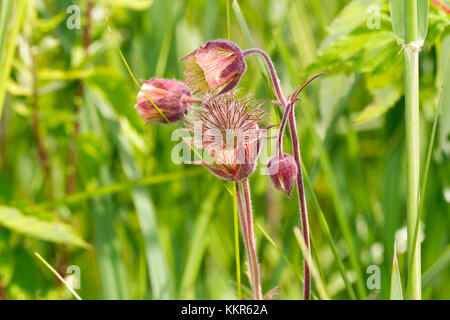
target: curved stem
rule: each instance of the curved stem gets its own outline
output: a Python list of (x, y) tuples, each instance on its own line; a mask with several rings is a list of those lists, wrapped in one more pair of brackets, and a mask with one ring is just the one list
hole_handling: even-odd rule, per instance
[(246, 209), (247, 233), (250, 260), (250, 267), (251, 271), (253, 295), (255, 300), (262, 300), (261, 282), (260, 273), (255, 242), (254, 232), (253, 225), (253, 218), (251, 198), (250, 189), (248, 179), (246, 179), (242, 182), (243, 186), (244, 197)]
[(293, 108), (289, 116), (289, 123), (291, 132), (292, 142), (292, 146), (295, 160), (298, 166), (297, 185), (298, 197), (302, 226), (302, 230), (303, 236), (307, 251), (308, 257), (304, 257), (304, 299), (309, 301), (310, 297), (310, 286), (311, 288), (310, 280), (311, 282), (310, 270), (308, 262), (311, 258), (309, 228), (307, 208), (304, 189), (302, 168), (301, 163), (300, 150), (296, 125), (294, 112)]
[(281, 159), (283, 155), (282, 138), (283, 140), (284, 133), (288, 118), (292, 108), (292, 103), (288, 103), (281, 122), (278, 136), (277, 149), (278, 158)]
[[(298, 167), (297, 187), (299, 202), (299, 208), (302, 226), (302, 231), (305, 242), (308, 255), (310, 256), (310, 249), (309, 230), (307, 209), (303, 184), (303, 179), (301, 163), (300, 150), (293, 106), (291, 112), (287, 112), (287, 116), (289, 120), (289, 125), (291, 133), (293, 151), (295, 160)], [(278, 77), (273, 63), (267, 53), (257, 47), (252, 49), (249, 49), (243, 52), (244, 56), (247, 56), (252, 54), (256, 54), (262, 57), (267, 65), (276, 95), (280, 103), (285, 110), (288, 106), (287, 100), (282, 91)], [(304, 300), (310, 300), (310, 292), (311, 280), (309, 264), (308, 263), (309, 257), (304, 257)]]
[(282, 105), (285, 108), (287, 104), (287, 100), (282, 91), (279, 79), (278, 79), (276, 71), (274, 66), (270, 58), (266, 52), (261, 49), (257, 48), (254, 48), (246, 50), (243, 53), (244, 57), (252, 54), (256, 54), (263, 58), (269, 70), (274, 89), (277, 97), (279, 101)]

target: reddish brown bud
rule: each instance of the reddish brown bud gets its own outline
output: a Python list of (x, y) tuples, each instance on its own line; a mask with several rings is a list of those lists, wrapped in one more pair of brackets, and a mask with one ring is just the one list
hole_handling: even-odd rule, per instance
[(186, 82), (191, 89), (195, 92), (201, 92), (205, 93), (212, 92), (221, 87), (227, 84), (220, 92), (221, 94), (231, 90), (237, 85), (241, 77), (246, 70), (246, 63), (241, 49), (233, 42), (226, 40), (214, 40), (207, 43), (187, 56), (179, 60), (187, 60), (188, 63), (184, 71)]
[(271, 158), (267, 165), (267, 171), (275, 187), (286, 194), (290, 199), (292, 189), (295, 183), (298, 173), (298, 168), (295, 160), (293, 156), (285, 153), (281, 158), (277, 156)]
[(144, 81), (140, 91), (137, 96), (137, 103), (135, 106), (140, 116), (148, 123), (152, 122), (167, 123), (166, 119), (161, 114), (148, 99), (149, 97), (171, 123), (184, 118), (191, 106), (192, 96), (191, 92), (183, 82), (173, 79), (167, 79), (153, 78), (147, 81)]

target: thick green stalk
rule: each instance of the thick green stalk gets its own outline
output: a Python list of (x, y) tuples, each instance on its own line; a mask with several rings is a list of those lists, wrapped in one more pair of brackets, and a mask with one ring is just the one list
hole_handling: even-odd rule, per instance
[(407, 195), (407, 222), (408, 244), (408, 259), (411, 260), (408, 279), (410, 279), (409, 288), (407, 295), (408, 299), (421, 299), (421, 265), (420, 238), (414, 244), (414, 234), (418, 219), (419, 179), (420, 166), (419, 141), (419, 46), (417, 42), (417, 1), (405, 1), (405, 22), (406, 42), (404, 50), (405, 92), (405, 111), (406, 133), (406, 173)]

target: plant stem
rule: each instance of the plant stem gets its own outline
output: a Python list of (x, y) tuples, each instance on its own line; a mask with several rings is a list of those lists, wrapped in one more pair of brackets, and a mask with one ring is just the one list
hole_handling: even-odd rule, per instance
[(291, 132), (292, 142), (292, 146), (295, 160), (298, 166), (297, 184), (298, 198), (301, 216), (302, 227), (303, 237), (306, 247), (308, 256), (304, 258), (304, 299), (309, 301), (310, 297), (310, 286), (311, 288), (310, 279), (310, 270), (308, 262), (310, 259), (311, 252), (310, 251), (310, 245), (309, 228), (307, 208), (304, 189), (303, 180), (303, 176), (300, 156), (300, 152), (297, 129), (295, 120), (294, 107), (289, 116), (289, 124)]
[(419, 179), (420, 166), (419, 141), (419, 50), (418, 46), (414, 45), (417, 40), (417, 1), (405, 1), (405, 16), (406, 44), (404, 49), (405, 89), (405, 111), (406, 133), (406, 173), (407, 195), (407, 223), (408, 245), (408, 258), (411, 263), (411, 268), (408, 270), (410, 282), (408, 285), (409, 291), (407, 295), (409, 299), (421, 299), (421, 265), (420, 238), (414, 244), (414, 233), (416, 228), (416, 224), (420, 223), (418, 219)]
[[(310, 248), (309, 229), (307, 209), (303, 184), (303, 178), (299, 142), (293, 105), (292, 107), (292, 111), (288, 114), (292, 145), (295, 160), (298, 168), (297, 183), (297, 188), (299, 203), (299, 208), (302, 226), (303, 239), (304, 239), (308, 255), (308, 257), (304, 257), (304, 300), (310, 300), (311, 283), (310, 270), (308, 262), (310, 255)], [(270, 75), (276, 96), (277, 96), (279, 104), (286, 110), (288, 105), (287, 100), (282, 91), (279, 79), (278, 79), (274, 65), (267, 53), (262, 50), (257, 48), (245, 50), (243, 55), (246, 56), (253, 54), (257, 54), (263, 58), (269, 70)]]
[(252, 212), (250, 193), (247, 179), (243, 182), (244, 190), (244, 195), (246, 211), (245, 212), (239, 182), (236, 182), (236, 188), (237, 202), (239, 214), (246, 252), (249, 265), (250, 278), (254, 300), (261, 300), (262, 298), (258, 263), (254, 238)]
[(242, 182), (243, 188), (244, 198), (246, 210), (247, 232), (248, 243), (249, 249), (250, 262), (252, 281), (252, 287), (255, 300), (262, 300), (261, 281), (258, 261), (255, 240), (253, 224), (253, 218), (251, 198), (250, 188), (249, 183), (247, 178)]
[(244, 57), (252, 54), (256, 54), (263, 58), (269, 70), (270, 75), (276, 95), (279, 101), (283, 108), (286, 108), (287, 103), (286, 98), (283, 93), (281, 87), (274, 65), (269, 56), (266, 52), (261, 49), (257, 48), (254, 48), (246, 50), (243, 53)]

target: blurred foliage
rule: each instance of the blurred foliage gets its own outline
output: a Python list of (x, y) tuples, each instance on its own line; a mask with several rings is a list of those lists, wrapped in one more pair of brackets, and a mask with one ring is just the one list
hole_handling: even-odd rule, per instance
[[(211, 176), (206, 170), (171, 162), (172, 149), (180, 142), (171, 140), (173, 127), (154, 124), (146, 126), (134, 109), (137, 91), (107, 29), (100, 1), (0, 0), (0, 299), (72, 299), (72, 295), (34, 255), (36, 251), (68, 280), (70, 265), (80, 267), (80, 296), (85, 299), (163, 299), (168, 298), (233, 299), (237, 296), (233, 227), (233, 193), (230, 185)], [(316, 72), (327, 71), (328, 75), (306, 90), (298, 107), (302, 157), (312, 187), (307, 194), (315, 265), (320, 289), (334, 299), (350, 299), (340, 271), (345, 272), (359, 298), (389, 299), (395, 239), (397, 243), (398, 268), (395, 272), (397, 291), (406, 286), (398, 281), (397, 274), (407, 275), (404, 186), (404, 116), (402, 50), (392, 30), (387, 0), (329, 0), (306, 1), (282, 0), (231, 1), (231, 39), (245, 49), (255, 45), (271, 53), (287, 94)], [(122, 50), (138, 80), (153, 77), (181, 78), (182, 61), (177, 60), (210, 39), (227, 37), (226, 0), (105, 0), (111, 26)], [(256, 234), (265, 292), (279, 285), (279, 299), (301, 299), (302, 255), (293, 231), (299, 224), (296, 199), (288, 199), (274, 189), (264, 174), (269, 152), (262, 156), (260, 168), (251, 178), (257, 227)], [(450, 104), (447, 90), (443, 96), (435, 146), (432, 155), (424, 201), (422, 257), (425, 299), (449, 299), (450, 137)], [(450, 16), (430, 2), (429, 31), (420, 59), (422, 164), (425, 160), (446, 61), (450, 51)], [(239, 85), (269, 102), (274, 98), (265, 73), (256, 59), (250, 57), (248, 71)], [(381, 292), (366, 286), (369, 265), (381, 266)], [(75, 21), (72, 4), (81, 12), (80, 29), (68, 29), (68, 21)], [(267, 103), (273, 125), (280, 121), (278, 108)], [(245, 261), (245, 253), (241, 244), (241, 261)], [(248, 286), (248, 279), (243, 275), (243, 285)], [(330, 247), (330, 235), (337, 247)], [(326, 233), (324, 217), (330, 230)]]

